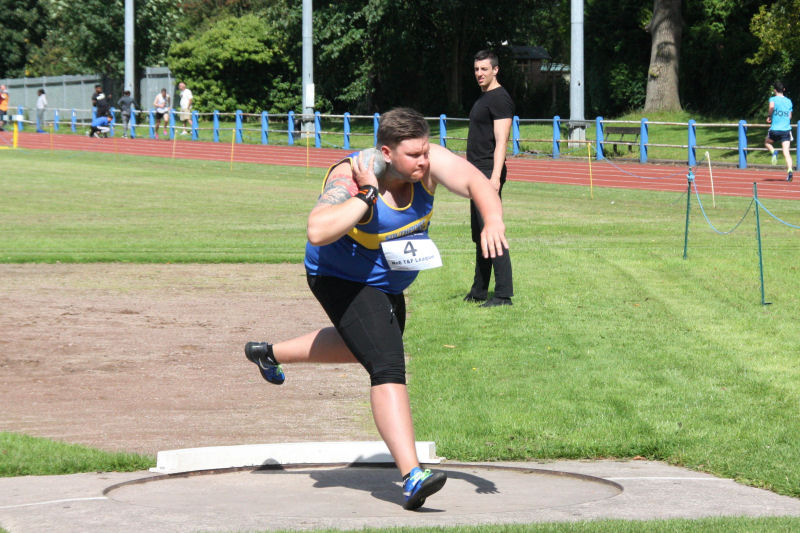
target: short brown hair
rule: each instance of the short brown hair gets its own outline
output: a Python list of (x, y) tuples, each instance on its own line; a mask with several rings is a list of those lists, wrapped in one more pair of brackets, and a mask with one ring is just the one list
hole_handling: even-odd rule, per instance
[(488, 59), (490, 63), (493, 68), (498, 67), (499, 63), (498, 57), (495, 53), (490, 50), (485, 49), (476, 53), (474, 57), (474, 62), (480, 61)]
[(410, 108), (401, 107), (390, 110), (381, 116), (377, 136), (377, 141), (380, 146), (384, 145), (394, 148), (401, 142), (408, 139), (427, 138), (430, 132), (429, 126), (422, 114), (415, 110)]

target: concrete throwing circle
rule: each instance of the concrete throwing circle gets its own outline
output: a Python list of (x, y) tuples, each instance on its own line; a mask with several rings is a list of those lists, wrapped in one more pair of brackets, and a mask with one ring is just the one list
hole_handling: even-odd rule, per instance
[[(130, 505), (177, 512), (190, 512), (206, 525), (214, 525), (199, 515), (217, 516), (228, 527), (257, 527), (261, 526), (302, 528), (370, 525), (380, 527), (420, 522), (406, 520), (423, 513), (427, 523), (453, 523), (465, 518), (471, 523), (514, 522), (516, 516), (523, 520), (532, 512), (549, 508), (571, 506), (614, 497), (622, 492), (622, 486), (607, 480), (578, 474), (516, 467), (452, 464), (441, 464), (433, 468), (448, 473), (447, 483), (441, 491), (431, 496), (418, 513), (410, 513), (402, 509), (403, 496), (398, 473), (393, 466), (286, 466), (273, 469), (242, 469), (167, 475), (141, 479), (110, 487), (104, 493), (112, 500)], [(247, 516), (246, 523), (236, 522)]]

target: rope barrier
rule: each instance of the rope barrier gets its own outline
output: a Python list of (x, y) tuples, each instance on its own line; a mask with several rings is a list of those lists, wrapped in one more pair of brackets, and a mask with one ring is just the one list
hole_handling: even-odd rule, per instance
[(774, 214), (768, 209), (763, 204), (759, 199), (755, 199), (755, 201), (758, 205), (760, 207), (769, 215), (774, 219), (782, 224), (795, 229), (800, 229), (800, 226), (789, 223), (783, 220)]
[[(682, 175), (684, 171), (678, 171), (674, 173), (662, 176), (644, 176), (633, 173), (626, 170), (622, 168), (608, 159), (603, 159), (605, 161), (619, 171), (632, 177), (640, 179), (655, 180), (660, 180), (670, 178), (677, 176)], [(697, 167), (693, 167), (689, 170), (693, 171)]]
[(735, 224), (733, 228), (727, 231), (719, 231), (710, 220), (707, 215), (704, 208), (695, 182), (691, 179), (692, 186), (702, 214), (706, 221), (708, 223), (712, 230), (721, 235), (727, 235), (733, 233), (741, 224), (747, 216), (755, 201), (752, 199), (741, 219)]

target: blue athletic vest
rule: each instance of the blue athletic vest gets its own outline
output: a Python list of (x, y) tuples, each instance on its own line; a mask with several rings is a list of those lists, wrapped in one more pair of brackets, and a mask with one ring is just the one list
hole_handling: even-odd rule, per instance
[[(412, 184), (412, 198), (410, 204), (402, 208), (395, 208), (387, 205), (379, 194), (372, 210), (372, 215), (366, 222), (357, 224), (349, 233), (333, 243), (318, 247), (307, 242), (304, 262), (308, 274), (315, 275), (333, 276), (352, 281), (364, 283), (391, 294), (399, 294), (409, 286), (418, 275), (418, 271), (394, 271), (390, 269), (380, 246), (383, 241), (400, 238), (426, 237), (432, 213), (434, 197), (420, 181)], [(326, 182), (332, 168), (347, 160), (352, 166), (352, 158), (358, 155), (357, 151), (331, 167), (325, 175)]]
[(773, 131), (791, 131), (791, 121), (790, 116), (793, 109), (791, 100), (783, 96), (773, 96), (768, 100), (775, 105), (774, 106), (770, 128)]

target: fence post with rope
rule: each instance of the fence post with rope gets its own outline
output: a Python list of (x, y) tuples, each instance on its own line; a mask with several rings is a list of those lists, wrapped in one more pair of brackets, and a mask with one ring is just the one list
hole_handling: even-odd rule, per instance
[(687, 174), (687, 201), (686, 206), (685, 227), (684, 244), (683, 259), (686, 260), (688, 255), (688, 242), (689, 220), (691, 201), (691, 193), (692, 185), (694, 181), (694, 175), (691, 168)]
[(756, 213), (756, 227), (758, 250), (761, 297), (761, 305), (770, 305), (771, 302), (765, 302), (764, 272), (763, 265), (762, 242), (761, 237), (760, 224), (759, 207), (758, 200), (757, 183), (753, 182), (753, 197), (756, 204), (755, 215)]

